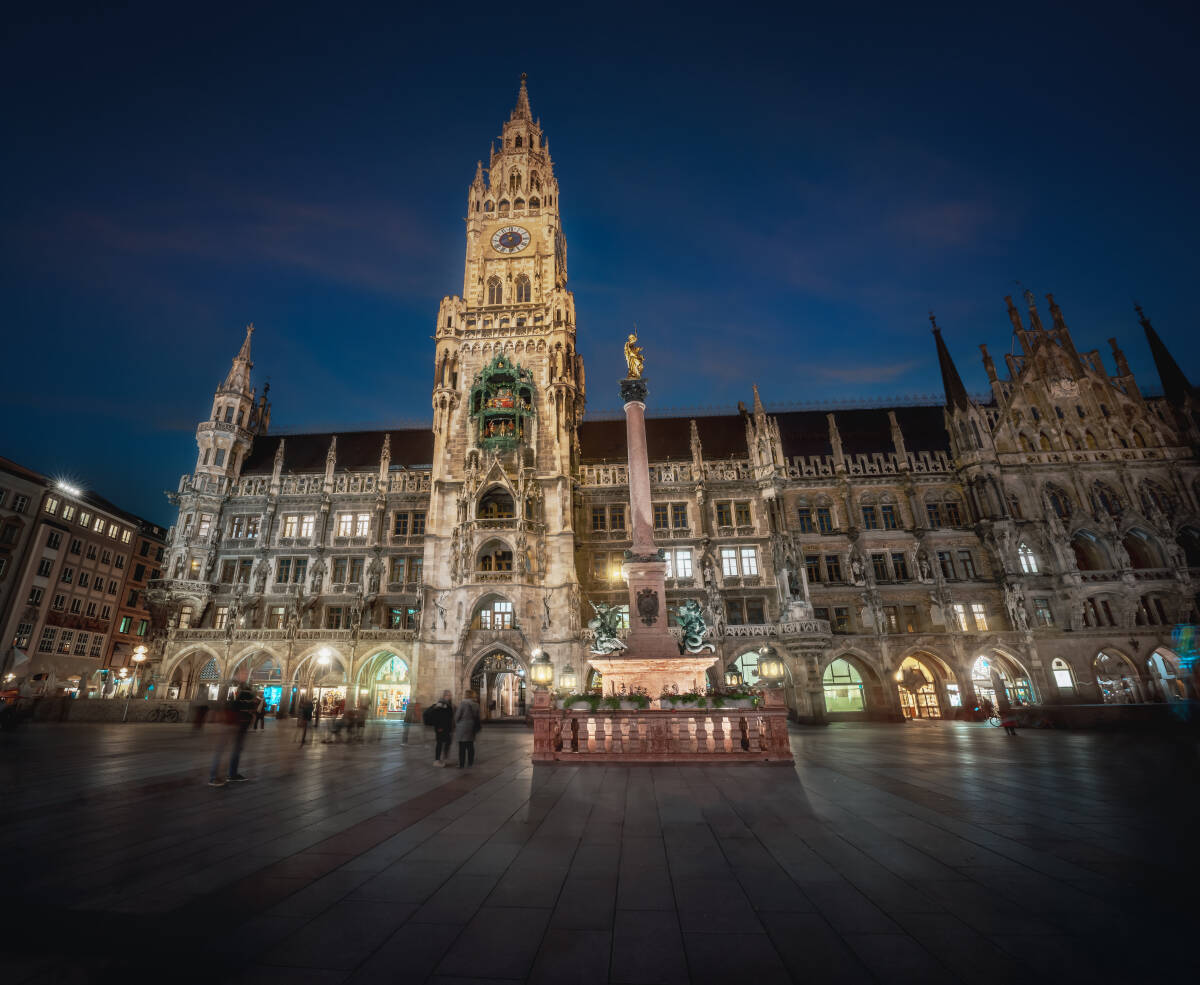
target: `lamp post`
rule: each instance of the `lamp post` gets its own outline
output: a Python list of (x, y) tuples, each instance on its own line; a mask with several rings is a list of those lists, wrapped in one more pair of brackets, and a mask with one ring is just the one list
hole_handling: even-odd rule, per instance
[(731, 661), (727, 667), (724, 676), (724, 682), (725, 686), (728, 691), (736, 691), (743, 683), (743, 676), (738, 669), (736, 663)]
[(136, 668), (134, 680), (130, 689), (127, 693), (125, 705), (123, 711), (122, 722), (127, 721), (128, 710), (130, 701), (133, 694), (138, 690), (142, 663), (147, 659), (147, 646), (140, 644), (133, 651), (132, 658), (135, 663)]

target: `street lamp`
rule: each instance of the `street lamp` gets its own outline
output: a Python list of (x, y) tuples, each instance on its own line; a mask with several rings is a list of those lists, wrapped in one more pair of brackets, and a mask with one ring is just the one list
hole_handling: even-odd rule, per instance
[(743, 676), (740, 672), (735, 662), (730, 662), (727, 667), (724, 676), (725, 687), (729, 690), (735, 690), (743, 684)]
[(148, 648), (144, 644), (140, 644), (133, 649), (132, 659), (136, 666), (134, 688), (135, 694), (140, 687), (140, 676), (143, 662), (147, 659)]
[(572, 692), (576, 689), (578, 682), (577, 676), (571, 664), (567, 663), (562, 669), (559, 680), (560, 688)]
[(530, 654), (533, 658), (530, 668), (530, 675), (534, 684), (538, 690), (544, 690), (553, 683), (553, 665), (543, 649), (537, 648)]
[(767, 687), (779, 687), (785, 679), (786, 669), (775, 648), (768, 643), (760, 649), (757, 667), (757, 674)]

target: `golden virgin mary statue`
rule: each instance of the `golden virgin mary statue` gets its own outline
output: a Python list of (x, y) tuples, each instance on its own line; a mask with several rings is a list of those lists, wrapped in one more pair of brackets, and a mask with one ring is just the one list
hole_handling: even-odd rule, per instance
[(627, 364), (629, 379), (640, 379), (644, 368), (644, 358), (642, 350), (637, 344), (636, 325), (635, 331), (629, 335), (624, 347), (624, 353)]

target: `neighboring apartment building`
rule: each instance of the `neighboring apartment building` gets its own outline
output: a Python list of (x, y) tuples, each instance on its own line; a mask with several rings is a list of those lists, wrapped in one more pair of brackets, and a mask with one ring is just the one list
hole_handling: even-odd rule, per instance
[[(162, 530), (119, 508), (99, 496), (26, 470), (27, 476), (34, 476), (41, 492), (36, 501), (31, 495), (25, 518), (29, 528), (27, 546), (13, 576), (6, 607), (0, 611), (0, 636), (5, 646), (3, 672), (37, 694), (102, 694), (106, 676), (101, 670), (112, 664), (119, 612), (128, 611), (131, 627), (148, 618), (144, 602), (122, 610), (122, 602), (130, 600), (126, 585), (137, 544), (144, 538), (152, 545), (146, 549), (156, 555)], [(143, 571), (143, 585), (155, 569)]]
[[(695, 597), (706, 611), (716, 652), (714, 683), (731, 662), (753, 681), (758, 651), (768, 641), (782, 650), (788, 669), (787, 698), (797, 717), (947, 717), (977, 701), (1169, 699), (1181, 695), (1180, 662), (1171, 649), (1171, 626), (1195, 620), (1200, 534), (1197, 395), (1145, 317), (1140, 319), (1165, 390), (1162, 398), (1143, 396), (1114, 341), (1112, 377), (1096, 352), (1078, 352), (1054, 299), (1046, 328), (1030, 294), (1025, 319), (1007, 302), (1016, 346), (1002, 380), (985, 352), (990, 399), (970, 398), (936, 326), (933, 351), (943, 371), (945, 405), (769, 414), (759, 398), (736, 414), (647, 420), (655, 534), (669, 561), (668, 606)], [(184, 693), (242, 670), (287, 695), (312, 686), (338, 700), (367, 698), (375, 715), (475, 685), (498, 715), (519, 713), (531, 653), (542, 648), (558, 666), (587, 667), (589, 601), (628, 601), (620, 570), (631, 541), (624, 425), (618, 420), (584, 420), (585, 385), (553, 164), (523, 84), (486, 174), (480, 166), (468, 190), (463, 293), (440, 303), (433, 348), (431, 429), (267, 436), (271, 407), (250, 385), (250, 331), (197, 431), (197, 464), (171, 497), (178, 509), (161, 578), (149, 588), (156, 631), (165, 634), (161, 677)], [(651, 352), (652, 375), (687, 371), (686, 360)]]
[[(7, 459), (0, 458), (0, 614), (7, 613), (16, 598), (26, 555), (33, 541), (35, 522), (47, 485), (44, 477)], [(11, 660), (6, 640), (4, 649), (0, 651), (0, 670)]]
[(144, 671), (140, 678), (144, 684), (149, 682), (153, 656), (150, 628), (151, 619), (146, 592), (149, 582), (160, 578), (167, 533), (166, 529), (142, 520), (135, 532), (131, 556), (125, 570), (125, 578), (120, 590), (120, 603), (116, 612), (116, 621), (102, 669), (101, 691), (111, 694), (124, 680), (133, 681), (139, 677), (135, 651), (140, 644), (147, 647)]

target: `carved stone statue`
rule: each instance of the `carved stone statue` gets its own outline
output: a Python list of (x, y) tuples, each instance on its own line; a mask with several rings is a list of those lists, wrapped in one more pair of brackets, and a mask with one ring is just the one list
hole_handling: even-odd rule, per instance
[(857, 554), (853, 554), (850, 563), (852, 580), (855, 585), (863, 585), (865, 582), (865, 568), (862, 558)]
[(323, 587), (323, 582), (327, 569), (326, 564), (323, 557), (319, 557), (310, 570), (310, 593), (315, 596), (321, 594)]
[(258, 594), (262, 594), (265, 590), (270, 568), (268, 561), (264, 558), (259, 560), (255, 567), (254, 576), (254, 584), (255, 590)]
[(443, 590), (435, 599), (435, 604), (438, 614), (439, 628), (444, 631), (446, 627), (446, 607), (451, 593), (447, 590)]
[(360, 630), (362, 626), (364, 603), (363, 597), (355, 597), (350, 606), (349, 619), (349, 627), (352, 632), (356, 632)]
[(624, 347), (624, 353), (627, 364), (629, 379), (641, 379), (644, 368), (644, 357), (642, 349), (637, 344), (636, 325), (635, 331), (629, 335)]
[(602, 602), (589, 602), (596, 614), (588, 623), (588, 628), (593, 631), (595, 638), (592, 645), (591, 652), (599, 654), (609, 654), (626, 649), (626, 645), (618, 636), (621, 612), (621, 607)]
[(552, 591), (549, 591), (544, 594), (542, 599), (543, 603), (543, 622), (542, 626), (543, 630), (550, 628), (552, 622), (551, 609)]
[(931, 564), (927, 551), (923, 548), (917, 552), (916, 558), (919, 578), (924, 582), (928, 582), (933, 580)]
[(579, 629), (580, 600), (579, 589), (577, 585), (571, 583), (567, 590), (568, 594), (567, 609), (568, 627), (570, 631), (575, 631)]
[(379, 593), (381, 577), (383, 569), (383, 561), (377, 556), (372, 559), (368, 569), (368, 585), (370, 594), (374, 595)]
[(682, 631), (682, 638), (683, 648), (687, 653), (715, 652), (715, 644), (703, 642), (708, 631), (700, 605), (695, 599), (687, 599), (677, 611), (678, 621)]

